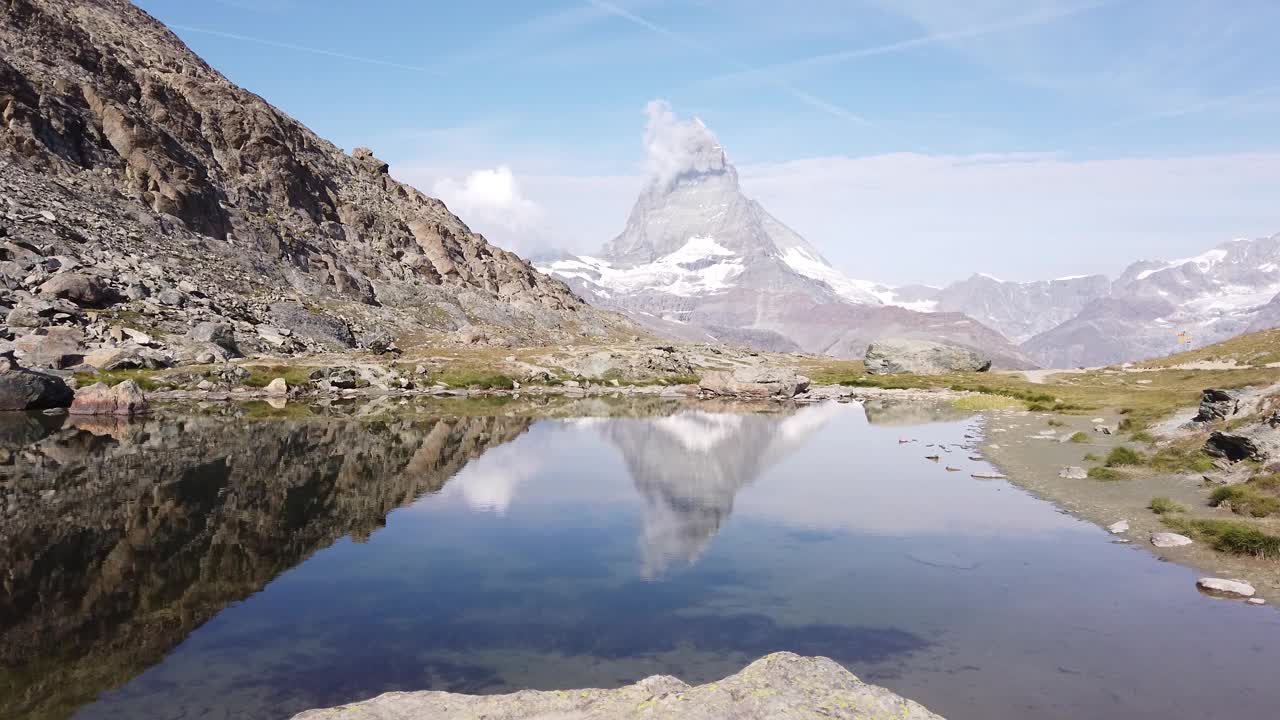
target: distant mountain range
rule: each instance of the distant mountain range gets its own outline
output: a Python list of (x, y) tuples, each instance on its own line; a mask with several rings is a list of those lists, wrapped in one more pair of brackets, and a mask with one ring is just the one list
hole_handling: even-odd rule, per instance
[(772, 350), (796, 350), (859, 358), (868, 343), (880, 337), (901, 336), (949, 340), (984, 350), (1002, 367), (1102, 365), (1154, 357), (1280, 324), (1280, 237), (1231, 241), (1190, 259), (1134, 262), (1116, 279), (1096, 274), (1030, 282), (1007, 282), (981, 273), (942, 288), (918, 285), (896, 287), (848, 277), (825, 260), (815, 247), (741, 192), (736, 171), (711, 132), (695, 120), (682, 136), (685, 165), (676, 172), (650, 181), (634, 205), (625, 228), (595, 256), (567, 255), (535, 261), (536, 268), (563, 280), (592, 304), (621, 311), (655, 331), (680, 338), (737, 341)]

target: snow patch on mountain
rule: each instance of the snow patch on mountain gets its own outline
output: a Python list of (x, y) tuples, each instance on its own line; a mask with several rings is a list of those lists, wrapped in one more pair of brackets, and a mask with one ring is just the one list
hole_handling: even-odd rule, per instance
[(920, 312), (934, 312), (937, 307), (936, 301), (929, 300), (917, 301), (906, 301), (899, 298), (895, 288), (882, 284), (851, 278), (801, 247), (789, 247), (781, 255), (781, 259), (794, 271), (806, 277), (824, 282), (841, 297), (851, 302), (862, 304), (897, 306)]
[(709, 236), (694, 236), (678, 249), (651, 262), (627, 267), (617, 267), (608, 260), (587, 256), (580, 256), (562, 259), (540, 266), (542, 270), (564, 278), (577, 278), (590, 285), (597, 294), (607, 298), (616, 293), (628, 293), (640, 291), (657, 291), (682, 297), (715, 294), (730, 288), (733, 280), (744, 270), (741, 258)]
[[(1143, 280), (1156, 273), (1172, 268), (1182, 267), (1188, 264), (1193, 264), (1202, 272), (1208, 272), (1228, 257), (1228, 250), (1220, 246), (1199, 255), (1174, 261), (1164, 262), (1161, 266), (1141, 271), (1135, 276), (1135, 280)], [(1241, 238), (1231, 242), (1247, 242)]]

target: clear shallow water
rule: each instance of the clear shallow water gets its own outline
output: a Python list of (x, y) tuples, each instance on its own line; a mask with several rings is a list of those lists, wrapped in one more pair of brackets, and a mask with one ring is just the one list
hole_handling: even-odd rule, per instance
[(973, 421), (935, 416), (918, 406), (878, 408), (870, 423), (860, 406), (827, 405), (765, 415), (681, 411), (664, 417), (533, 421), (517, 418), (229, 423), (214, 420), (156, 421), (109, 435), (65, 428), (5, 433), (35, 453), (7, 479), (11, 499), (56, 490), (2, 538), (8, 581), (0, 616), (8, 715), (91, 718), (275, 718), (401, 688), (489, 692), (626, 684), (658, 672), (699, 683), (724, 676), (777, 649), (833, 657), (867, 680), (888, 686), (951, 718), (1163, 718), (1272, 717), (1280, 699), (1280, 617), (1273, 610), (1207, 598), (1194, 591), (1195, 572), (1156, 560), (1002, 481), (974, 481), (968, 472), (987, 468), (957, 446), (935, 465), (926, 443), (961, 444)]

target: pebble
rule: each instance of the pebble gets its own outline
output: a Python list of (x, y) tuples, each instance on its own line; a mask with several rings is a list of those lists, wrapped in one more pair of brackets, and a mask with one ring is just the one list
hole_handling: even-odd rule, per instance
[(1128, 520), (1121, 520), (1109, 525), (1106, 529), (1113, 534), (1122, 534), (1127, 533), (1130, 529), (1130, 524)]
[(1266, 600), (1262, 598), (1253, 597), (1246, 600), (1247, 603), (1253, 605), (1266, 605)]

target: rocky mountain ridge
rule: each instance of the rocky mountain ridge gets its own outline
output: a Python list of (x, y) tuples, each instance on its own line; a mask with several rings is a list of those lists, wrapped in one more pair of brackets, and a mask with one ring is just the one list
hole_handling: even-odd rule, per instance
[[(618, 317), (589, 308), (566, 287), (471, 230), (439, 201), (391, 178), (386, 164), (361, 147), (349, 155), (208, 66), (163, 25), (125, 0), (11, 0), (0, 6), (0, 327), (0, 350), (15, 349), (20, 358), (51, 342), (61, 348), (47, 365), (68, 365), (96, 347), (158, 348), (168, 361), (183, 353), (217, 359), (236, 351), (286, 353), (344, 346), (383, 349), (400, 338), (440, 337), (475, 325), (506, 342), (551, 342), (634, 330)], [(221, 343), (186, 334), (201, 322), (216, 323)], [(132, 329), (149, 341), (122, 334)]]
[(940, 310), (962, 312), (1003, 332), (1039, 363), (1048, 367), (1094, 366), (1156, 357), (1280, 325), (1280, 234), (1269, 237), (1228, 241), (1196, 256), (1170, 261), (1143, 260), (1131, 264), (1114, 280), (1101, 274), (1032, 282), (1007, 282), (979, 274), (924, 296)]
[(677, 122), (664, 105), (656, 113), (668, 127), (675, 122), (674, 142), (666, 148), (655, 134), (655, 109), (651, 105), (650, 165), (657, 159), (673, 167), (651, 178), (633, 207), (624, 231), (603, 247), (600, 256), (568, 256), (539, 263), (538, 268), (565, 281), (591, 303), (625, 312), (633, 319), (662, 334), (694, 334), (747, 344), (766, 350), (811, 352), (843, 357), (861, 357), (871, 340), (892, 336), (939, 338), (982, 349), (1004, 367), (1030, 367), (1032, 363), (1001, 335), (973, 319), (957, 313), (926, 313), (886, 302), (892, 291), (882, 286), (850, 280), (829, 265), (816, 248), (742, 192), (736, 170), (711, 131), (696, 120)]

